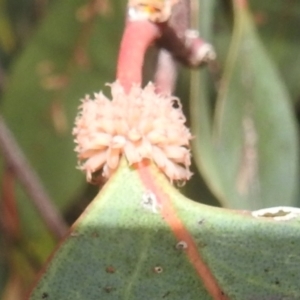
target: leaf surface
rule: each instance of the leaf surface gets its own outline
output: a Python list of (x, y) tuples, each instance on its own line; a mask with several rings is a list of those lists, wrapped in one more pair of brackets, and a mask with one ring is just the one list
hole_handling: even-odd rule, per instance
[(300, 25), (300, 1), (294, 1), (290, 3), (283, 1), (270, 1), (272, 0), (262, 1), (254, 0), (249, 3), (253, 12), (259, 31), (265, 46), (276, 63), (288, 89), (292, 99), (293, 103), (299, 103), (300, 95), (300, 87), (298, 83), (298, 79), (300, 75), (300, 68), (298, 67), (300, 62), (299, 41), (299, 36), (298, 29)]
[(298, 286), (300, 261), (298, 254), (300, 243), (300, 217), (285, 221), (275, 221), (271, 218), (256, 219), (249, 214), (199, 204), (185, 198), (174, 189), (163, 175), (153, 166), (146, 166), (142, 176), (142, 171), (130, 168), (123, 162), (122, 166), (101, 191), (73, 227), (69, 235), (62, 244), (52, 258), (32, 293), (29, 299), (36, 300), (43, 298), (56, 299), (169, 299), (214, 299), (206, 288), (198, 267), (200, 257), (216, 279), (219, 286), (228, 299), (256, 300), (261, 299), (298, 299), (300, 295)]

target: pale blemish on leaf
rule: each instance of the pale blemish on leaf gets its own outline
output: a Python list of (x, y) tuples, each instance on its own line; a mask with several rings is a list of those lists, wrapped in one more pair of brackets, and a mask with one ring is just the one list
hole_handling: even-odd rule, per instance
[(44, 90), (49, 91), (59, 91), (66, 87), (69, 83), (69, 77), (65, 74), (61, 73), (57, 73), (54, 62), (46, 59), (41, 61), (36, 65), (36, 69), (35, 70), (40, 79), (40, 85)]
[(153, 270), (154, 270), (155, 273), (159, 274), (163, 272), (163, 268), (160, 266), (155, 266)]
[(42, 77), (52, 74), (54, 71), (55, 67), (53, 62), (49, 60), (43, 60), (38, 63), (36, 67), (36, 71), (39, 76), (44, 76)]
[(276, 221), (283, 221), (290, 220), (296, 218), (300, 216), (300, 208), (290, 207), (275, 207), (271, 208), (268, 208), (255, 211), (252, 212), (252, 216), (256, 217), (257, 218), (268, 218), (272, 219)]
[(257, 177), (258, 175), (258, 153), (257, 149), (258, 137), (254, 122), (252, 118), (248, 116), (245, 116), (242, 122), (243, 132), (243, 141), (242, 156), (239, 170), (236, 182), (237, 189), (240, 195), (247, 196), (252, 189), (259, 190), (259, 182)]
[(65, 112), (65, 110), (61, 102), (59, 101), (53, 101), (51, 105), (51, 117), (52, 123), (54, 127), (56, 132), (60, 135), (65, 135), (69, 132), (69, 128), (67, 118)]
[(76, 14), (76, 19), (80, 22), (84, 23), (94, 19), (95, 16), (106, 16), (112, 13), (112, 8), (109, 0), (94, 0), (92, 1), (91, 1), (87, 4), (83, 5), (77, 9)]
[(147, 191), (143, 194), (142, 199), (142, 206), (147, 209), (153, 212), (154, 213), (158, 213), (159, 207), (160, 209), (160, 204), (158, 203), (157, 198), (154, 193), (150, 192), (152, 191)]
[(177, 250), (183, 250), (188, 248), (188, 245), (185, 241), (181, 241), (177, 243), (175, 247)]
[(69, 77), (63, 74), (57, 74), (55, 75), (50, 75), (42, 78), (41, 83), (42, 88), (43, 88), (46, 90), (54, 91), (63, 89), (64, 88), (68, 85), (69, 81)]

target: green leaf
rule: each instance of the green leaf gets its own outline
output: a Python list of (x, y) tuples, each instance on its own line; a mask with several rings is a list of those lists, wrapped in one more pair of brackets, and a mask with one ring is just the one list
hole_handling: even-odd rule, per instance
[[(174, 189), (166, 178), (152, 165), (137, 170), (130, 168), (124, 162), (117, 172), (104, 187), (73, 227), (72, 231), (54, 255), (29, 298), (33, 300), (48, 299), (144, 299), (213, 299), (204, 286), (211, 281), (207, 270), (202, 278), (198, 266), (204, 263), (216, 279), (222, 291), (231, 299), (253, 300), (258, 299), (300, 299), (299, 276), (300, 260), (298, 255), (300, 244), (300, 216), (284, 221), (277, 221), (272, 218), (255, 218), (248, 213), (216, 208), (196, 203), (185, 198)], [(204, 262), (198, 261), (200, 256)]]
[(292, 4), (285, 1), (274, 1), (270, 0), (264, 1), (254, 0), (249, 3), (250, 4), (258, 26), (259, 32), (265, 46), (276, 63), (280, 72), (291, 95), (291, 100), (295, 103), (299, 103), (300, 97), (300, 87), (298, 83), (298, 79), (300, 75), (300, 69), (298, 66), (300, 62), (299, 45), (299, 34), (298, 29), (300, 25), (300, 2), (295, 0)]
[[(298, 172), (298, 148), (296, 124), (291, 110), (289, 97), (285, 87), (273, 64), (258, 38), (249, 12), (244, 8), (240, 8), (236, 6), (234, 31), (230, 50), (224, 73), (219, 90), (215, 117), (210, 136), (208, 130), (203, 134), (204, 129), (196, 129), (196, 154), (198, 165), (215, 193), (220, 199), (225, 199), (224, 204), (234, 208), (245, 208), (252, 209), (277, 205), (292, 205), (296, 203)], [(206, 114), (206, 119), (211, 116), (199, 104), (197, 108), (199, 116)], [(207, 120), (198, 123), (198, 128)], [(201, 104), (205, 100), (200, 99)]]
[[(206, 181), (207, 184), (223, 206), (226, 206), (226, 198), (224, 194), (224, 190), (216, 161), (216, 157), (212, 140), (212, 107), (210, 99), (210, 95), (211, 85), (210, 87), (211, 78), (207, 70), (205, 69), (199, 71), (193, 71), (192, 75), (191, 86), (190, 113), (191, 119), (192, 131), (195, 136), (193, 141), (194, 159), (200, 172)], [(202, 0), (199, 5), (201, 7), (199, 16), (200, 22), (199, 26), (201, 34), (206, 40), (210, 41), (212, 38), (213, 18), (216, 5), (216, 1), (209, 1), (209, 2)]]

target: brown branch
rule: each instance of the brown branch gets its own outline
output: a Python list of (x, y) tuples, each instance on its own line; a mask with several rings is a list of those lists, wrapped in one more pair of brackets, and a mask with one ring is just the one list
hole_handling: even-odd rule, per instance
[(0, 193), (0, 231), (3, 238), (2, 242), (5, 243), (5, 251), (6, 259), (9, 260), (10, 259), (9, 252), (14, 249), (18, 249), (26, 258), (30, 264), (31, 267), (37, 272), (40, 268), (40, 261), (36, 253), (33, 252), (30, 246), (30, 242), (27, 241), (26, 236), (21, 236), (21, 228), (20, 219), (18, 215), (17, 205), (14, 192), (15, 178), (13, 171), (9, 166), (5, 166), (4, 176), (1, 185), (2, 185), (2, 189)]
[(11, 168), (18, 179), (23, 186), (30, 199), (42, 217), (48, 228), (55, 237), (61, 239), (66, 233), (68, 229), (60, 214), (52, 203), (37, 175), (32, 168), (22, 152), (13, 136), (7, 127), (2, 116), (0, 114), (0, 149), (6, 162)]
[(12, 170), (6, 165), (3, 174), (2, 183), (1, 181), (2, 190), (0, 194), (2, 199), (0, 197), (0, 218), (2, 222), (3, 228), (5, 228), (5, 235), (9, 236), (13, 240), (17, 240), (20, 236), (20, 220), (19, 220), (17, 207), (14, 190), (15, 177)]
[(159, 49), (159, 53), (155, 78), (157, 92), (162, 93), (170, 94), (174, 91), (177, 75), (176, 60), (189, 67), (198, 67), (207, 63), (209, 68), (215, 71), (216, 67), (215, 54), (212, 46), (202, 39), (198, 37), (198, 32), (190, 29), (191, 17), (191, 13), (190, 0), (179, 0), (172, 7), (171, 13), (166, 22), (160, 24), (161, 36), (157, 41), (157, 45)]
[(162, 35), (158, 42), (158, 46), (167, 49), (174, 57), (178, 61), (189, 67), (198, 67), (210, 61), (215, 59), (215, 53), (211, 45), (199, 37), (197, 30), (190, 30), (190, 0), (180, 0), (174, 5), (170, 19), (162, 27)]

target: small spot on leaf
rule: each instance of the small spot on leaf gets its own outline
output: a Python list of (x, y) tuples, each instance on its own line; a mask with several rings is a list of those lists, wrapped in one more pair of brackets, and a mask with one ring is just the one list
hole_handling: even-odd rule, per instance
[(104, 290), (108, 293), (112, 292), (114, 289), (112, 286), (107, 286), (103, 288), (105, 289)]
[(204, 221), (206, 220), (202, 219), (198, 221), (198, 225), (202, 225), (206, 222)]
[(159, 274), (163, 272), (163, 268), (160, 266), (155, 266), (153, 270), (154, 270), (155, 273)]
[(115, 273), (116, 270), (115, 269), (113, 266), (110, 266), (106, 267), (106, 272), (111, 274)]
[(150, 191), (147, 191), (143, 194), (142, 199), (142, 203), (143, 207), (147, 209), (152, 211), (154, 213), (158, 213), (158, 209), (160, 206), (155, 195), (155, 194)]
[(61, 90), (67, 86), (69, 82), (69, 78), (68, 76), (59, 74), (60, 75), (51, 75), (43, 78), (41, 82), (41, 86), (46, 90), (54, 91)]
[(170, 294), (172, 292), (169, 291), (165, 293), (162, 298), (167, 298)]
[(175, 247), (177, 250), (183, 250), (188, 248), (188, 245), (185, 241), (181, 241), (177, 243)]
[(42, 299), (47, 299), (48, 297), (48, 293), (44, 292), (42, 295)]

